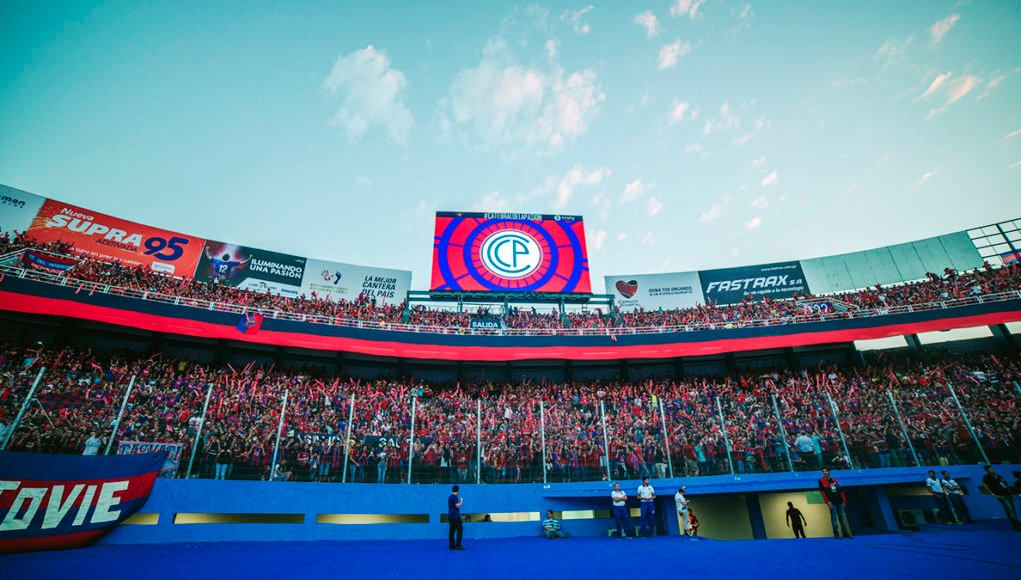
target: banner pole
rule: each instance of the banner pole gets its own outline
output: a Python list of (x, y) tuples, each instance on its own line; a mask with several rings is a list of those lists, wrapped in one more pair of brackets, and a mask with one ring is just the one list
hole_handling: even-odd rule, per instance
[(855, 469), (854, 464), (850, 455), (847, 445), (839, 420), (837, 406), (828, 392), (826, 393), (831, 411), (834, 417), (835, 423), (845, 454), (846, 460), (850, 469)]
[(979, 439), (959, 400), (954, 388), (950, 382), (946, 381), (947, 386), (962, 417), (980, 453), (985, 464), (990, 464), (989, 460)]
[(37, 398), (35, 398), (34, 401), (47, 420), (51, 427), (55, 427), (55, 425), (45, 408)]
[(278, 453), (284, 419), (286, 413), (287, 401), (289, 393), (289, 389), (285, 389), (280, 417), (271, 464), (270, 481), (272, 481), (277, 468)]
[(350, 401), (349, 414), (344, 445), (345, 454), (344, 458), (342, 478), (342, 483), (346, 483), (348, 468), (348, 464), (350, 453), (351, 434), (355, 401), (355, 395), (352, 393)]
[(728, 459), (729, 469), (732, 476), (734, 473), (734, 468), (728, 434), (727, 433), (725, 421), (722, 412), (721, 402), (719, 396), (716, 396), (716, 405), (720, 422), (721, 429), (723, 434), (725, 446)]
[(894, 398), (890, 389), (887, 389), (887, 394), (896, 416), (906, 442), (913, 458), (916, 466), (920, 466), (921, 465), (912, 442), (907, 431), (904, 423), (900, 414)]
[(213, 387), (213, 383), (211, 381), (208, 386), (200, 422), (196, 434), (192, 449), (186, 474), (186, 478), (190, 478), (194, 459), (197, 451), (198, 445), (204, 425), (206, 421), (206, 416), (210, 398)]
[(793, 463), (790, 454), (787, 441), (787, 436), (784, 429), (781, 416), (780, 416), (777, 405), (775, 395), (771, 395), (772, 404), (776, 418), (778, 422), (778, 428), (782, 439), (781, 440), (783, 447), (786, 456), (790, 471), (794, 473)]
[(612, 478), (610, 466), (611, 466), (610, 458), (608, 450), (608, 441), (605, 415), (604, 402), (600, 399), (600, 406), (604, 444), (604, 452), (606, 459), (607, 478), (608, 482)]
[(546, 454), (545, 431), (544, 409), (544, 405), (542, 400), (539, 401), (540, 407), (540, 424), (541, 436), (542, 460), (543, 484), (547, 484), (547, 458)]
[(120, 426), (122, 418), (136, 379), (136, 375), (131, 375), (128, 386), (113, 427), (105, 450), (104, 455), (109, 455), (113, 441)]
[(417, 397), (413, 393), (412, 398), (411, 423), (410, 426), (409, 451), (407, 481), (408, 485), (411, 483), (412, 473), (412, 468), (414, 449), (413, 451), (416, 407), (416, 401)]
[(45, 371), (45, 367), (41, 367), (38, 374), (20, 408), (19, 411), (11, 425), (7, 428), (0, 450), (1, 451), (6, 449), (15, 431), (19, 425), (32, 399)]
[(476, 482), (478, 485), (481, 481), (481, 405), (481, 399), (477, 399), (477, 429), (476, 452), (477, 463), (476, 476)]
[(674, 479), (674, 470), (670, 453), (669, 442), (669, 437), (666, 425), (664, 407), (662, 397), (658, 397), (661, 420), (664, 442), (664, 448), (666, 455), (669, 469), (670, 477)]

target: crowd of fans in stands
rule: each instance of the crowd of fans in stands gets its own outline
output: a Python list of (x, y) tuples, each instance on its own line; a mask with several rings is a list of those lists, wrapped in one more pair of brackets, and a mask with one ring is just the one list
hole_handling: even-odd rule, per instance
[[(460, 331), (471, 326), (473, 314), (418, 305), (408, 308), (406, 302), (387, 304), (364, 298), (351, 301), (316, 295), (292, 297), (237, 288), (224, 283), (171, 276), (148, 269), (144, 266), (135, 267), (82, 258), (66, 276), (72, 283), (92, 282), (119, 288), (172, 296), (187, 304), (189, 300), (215, 302), (261, 311), (324, 317), (328, 321), (346, 320), (412, 324), (446, 328)], [(742, 326), (752, 321), (768, 321), (772, 325), (819, 319), (820, 313), (806, 308), (804, 300), (815, 297), (806, 294), (782, 299), (746, 297), (742, 303), (729, 305), (705, 304), (690, 308), (604, 312), (600, 310), (564, 313), (515, 308), (497, 315), (505, 328), (542, 330), (551, 329), (604, 329), (608, 333), (628, 332), (638, 328), (677, 327), (704, 325), (721, 328)], [(839, 305), (827, 308), (826, 317), (854, 316), (854, 309), (877, 311), (896, 306), (929, 304), (953, 299), (993, 294), (1021, 288), (1021, 266), (1015, 263), (996, 269), (987, 267), (963, 274), (949, 268), (939, 275), (930, 273), (925, 280), (896, 286), (882, 286), (831, 296)], [(23, 233), (10, 239), (0, 236), (0, 255), (22, 248), (35, 248), (61, 254), (68, 254), (72, 248), (59, 243), (39, 244)]]
[[(1015, 355), (919, 355), (913, 358), (882, 355), (867, 367), (842, 369), (824, 364), (812, 369), (753, 372), (727, 377), (557, 382), (475, 382), (440, 386), (407, 379), (358, 380), (307, 370), (283, 370), (271, 365), (202, 364), (159, 355), (99, 355), (88, 351), (4, 345), (0, 347), (0, 424), (10, 426), (39, 369), (45, 368), (39, 390), (8, 448), (27, 452), (82, 453), (89, 438), (109, 438), (131, 375), (137, 376), (127, 409), (114, 436), (113, 453), (123, 440), (182, 444), (178, 477), (186, 472), (209, 384), (211, 395), (192, 473), (202, 477), (340, 481), (347, 456), (347, 481), (406, 481), (414, 399), (413, 482), (518, 482), (543, 480), (564, 481), (775, 471), (847, 466), (864, 467), (900, 466), (923, 465), (978, 463), (982, 456), (948, 390), (952, 384), (990, 462), (1021, 461), (1021, 360)], [(277, 472), (269, 473), (285, 390), (288, 394)], [(890, 401), (895, 398), (911, 442), (905, 440)], [(351, 446), (344, 445), (350, 428)]]

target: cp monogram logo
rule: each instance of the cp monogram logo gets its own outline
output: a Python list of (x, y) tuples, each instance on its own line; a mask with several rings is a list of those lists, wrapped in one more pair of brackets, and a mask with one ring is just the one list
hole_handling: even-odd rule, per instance
[(492, 234), (484, 240), (481, 247), (480, 256), (484, 266), (492, 273), (497, 276), (508, 279), (517, 279), (526, 277), (535, 271), (542, 264), (542, 250), (537, 241), (529, 235), (515, 230), (503, 230)]

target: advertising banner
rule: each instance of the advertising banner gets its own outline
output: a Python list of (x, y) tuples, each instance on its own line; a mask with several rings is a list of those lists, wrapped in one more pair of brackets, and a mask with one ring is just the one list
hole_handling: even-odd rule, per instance
[(431, 290), (450, 291), (540, 292), (558, 293), (565, 292), (591, 293), (591, 287), (582, 216), (500, 213), (437, 212), (436, 218)]
[(605, 276), (606, 292), (614, 295), (615, 304), (621, 311), (630, 311), (641, 309), (648, 311), (662, 309), (667, 310), (672, 309), (691, 308), (705, 303), (698, 272), (681, 272), (675, 273), (619, 276)]
[(164, 453), (151, 453), (128, 457), (114, 456), (55, 455), (32, 453), (0, 452), (0, 553), (81, 547), (91, 543), (139, 510), (149, 497), (160, 466), (164, 461)]
[(775, 263), (704, 271), (699, 272), (703, 294), (706, 299), (720, 305), (740, 303), (746, 296), (750, 295), (757, 299), (768, 297), (774, 299), (790, 299), (794, 293), (811, 293), (799, 261)]
[(308, 259), (306, 263), (304, 276), (301, 285), (301, 292), (310, 298), (313, 292), (321, 299), (355, 301), (361, 296), (372, 299), (381, 304), (399, 304), (405, 300), (411, 285), (411, 272), (407, 271), (369, 267), (321, 260)]
[(194, 273), (205, 240), (124, 220), (51, 199), (47, 199), (31, 224), (28, 232), (40, 242), (61, 241), (72, 244), (74, 253), (86, 257), (103, 261), (119, 261), (130, 266), (146, 266), (155, 271), (176, 276), (189, 277)]
[(118, 446), (116, 455), (125, 455), (148, 454), (158, 452), (162, 455), (165, 455), (165, 459), (160, 468), (159, 477), (172, 477), (176, 476), (180, 463), (184, 445), (175, 443), (146, 442), (134, 441), (121, 441)]
[(295, 298), (300, 295), (306, 263), (306, 258), (214, 241), (206, 241), (195, 275), (196, 280), (212, 281), (262, 293), (267, 292)]
[(46, 199), (47, 198), (5, 186), (0, 185), (0, 236), (9, 236), (16, 232), (25, 232), (30, 226)]

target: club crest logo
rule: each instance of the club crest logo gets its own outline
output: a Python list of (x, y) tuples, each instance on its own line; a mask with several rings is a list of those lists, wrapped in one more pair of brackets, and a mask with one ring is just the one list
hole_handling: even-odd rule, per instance
[(494, 275), (506, 279), (518, 279), (527, 277), (538, 269), (542, 264), (543, 258), (541, 246), (530, 234), (517, 230), (500, 230), (490, 235), (483, 240), (479, 256), (485, 268)]

